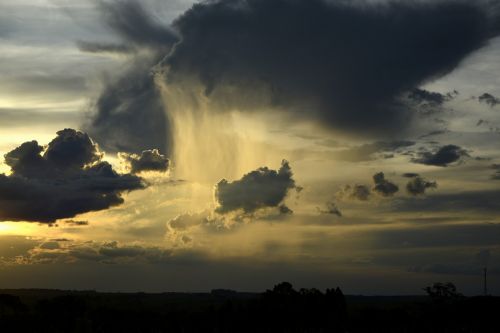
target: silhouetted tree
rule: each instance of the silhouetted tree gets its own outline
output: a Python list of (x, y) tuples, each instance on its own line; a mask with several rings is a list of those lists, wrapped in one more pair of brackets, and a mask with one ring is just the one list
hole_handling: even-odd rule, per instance
[(464, 296), (457, 291), (456, 287), (453, 283), (449, 282), (443, 283), (438, 282), (430, 286), (425, 287), (424, 289), (433, 301), (445, 301), (456, 300)]

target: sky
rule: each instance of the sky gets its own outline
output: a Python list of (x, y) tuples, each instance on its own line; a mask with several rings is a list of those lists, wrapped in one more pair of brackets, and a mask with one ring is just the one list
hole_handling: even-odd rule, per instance
[(500, 295), (500, 15), (500, 0), (421, 0), (209, 0), (80, 1), (58, 0), (1, 0), (0, 15), (0, 288), (48, 288), (111, 291), (208, 291), (215, 288), (261, 291), (285, 280), (297, 287), (324, 289), (339, 286), (348, 294), (380, 295), (423, 294), (422, 288), (436, 282), (452, 282), (466, 295), (482, 294), (482, 271), (487, 266), (489, 293)]

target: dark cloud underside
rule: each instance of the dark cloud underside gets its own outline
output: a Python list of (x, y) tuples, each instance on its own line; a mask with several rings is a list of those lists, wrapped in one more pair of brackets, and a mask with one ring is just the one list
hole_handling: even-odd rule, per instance
[[(291, 0), (221, 0), (198, 3), (173, 23), (182, 39), (162, 64), (168, 69), (167, 82), (189, 84), (193, 79), (203, 84), (207, 95), (223, 106), (245, 108), (243, 104), (254, 91), (251, 87), (267, 87), (270, 97), (267, 101), (273, 105), (285, 107), (301, 117), (316, 118), (336, 128), (366, 133), (402, 129), (408, 116), (398, 99), (402, 93), (409, 91), (430, 80), (450, 72), (469, 54), (483, 46), (498, 33), (496, 2), (446, 1), (407, 2), (391, 1), (380, 4), (360, 2), (309, 0), (305, 1)], [(266, 98), (251, 101), (253, 108)], [(427, 94), (422, 97), (434, 99), (440, 96)]]

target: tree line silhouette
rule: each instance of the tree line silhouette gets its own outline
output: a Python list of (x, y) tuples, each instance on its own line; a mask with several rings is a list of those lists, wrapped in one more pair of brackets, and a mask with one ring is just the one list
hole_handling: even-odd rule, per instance
[(276, 333), (325, 332), (500, 332), (496, 314), (500, 308), (500, 299), (496, 297), (476, 297), (468, 298), (461, 295), (452, 283), (440, 283), (424, 288), (429, 296), (403, 297), (384, 297), (344, 296), (340, 288), (328, 289), (324, 292), (314, 288), (295, 290), (289, 282), (283, 282), (260, 294), (235, 292), (231, 290), (218, 289), (208, 293), (165, 293), (161, 294), (76, 292), (41, 290), (18, 290), (0, 294), (0, 332), (7, 332), (229, 332), (271, 332)]

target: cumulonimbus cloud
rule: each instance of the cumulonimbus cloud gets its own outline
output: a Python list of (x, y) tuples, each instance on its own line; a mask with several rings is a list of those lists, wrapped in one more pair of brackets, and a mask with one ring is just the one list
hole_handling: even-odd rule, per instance
[[(445, 97), (415, 89), (427, 82), (452, 71), (468, 55), (487, 44), (489, 40), (499, 34), (497, 1), (475, 1), (449, 0), (409, 2), (395, 1), (374, 2), (358, 1), (290, 0), (217, 0), (196, 4), (174, 22), (173, 27), (179, 34), (181, 40), (161, 64), (167, 69), (166, 82), (190, 85), (194, 81), (201, 82), (207, 96), (222, 107), (243, 109), (270, 105), (284, 108), (299, 117), (317, 119), (335, 128), (366, 134), (372, 132), (380, 133), (388, 129), (395, 131), (402, 129), (411, 116), (400, 100), (401, 95), (417, 91), (416, 97), (443, 102)], [(257, 98), (254, 87), (265, 87), (269, 98)]]
[(105, 86), (95, 105), (95, 114), (85, 128), (108, 150), (138, 153), (150, 147), (157, 147), (168, 156), (172, 138), (165, 110), (151, 74), (152, 67), (159, 68), (167, 84), (178, 84), (187, 89), (200, 84), (217, 109), (253, 109), (274, 107), (287, 110), (291, 116), (316, 120), (335, 129), (365, 135), (382, 136), (404, 130), (413, 114), (403, 100), (410, 94), (417, 99), (440, 104), (449, 97), (417, 89), (423, 84), (454, 70), (465, 57), (484, 46), (500, 32), (498, 1), (437, 0), (433, 1), (388, 1), (268, 0), (212, 0), (198, 3), (174, 21), (170, 27), (158, 22), (134, 0), (100, 4), (105, 23), (122, 38), (122, 42), (106, 44), (80, 42), (81, 50), (96, 52), (148, 50), (140, 54), (132, 52), (129, 69), (119, 74)]
[(36, 141), (26, 142), (5, 155), (5, 162), (11, 169), (11, 175), (0, 174), (0, 221), (28, 221), (46, 223), (52, 223), (59, 219), (73, 217), (78, 214), (106, 209), (123, 203), (122, 192), (141, 189), (145, 186), (140, 178), (131, 174), (118, 174), (108, 162), (102, 161), (103, 154), (99, 151), (98, 147), (87, 134), (71, 129), (65, 129), (57, 132), (57, 137), (50, 142), (47, 147), (40, 146)]

